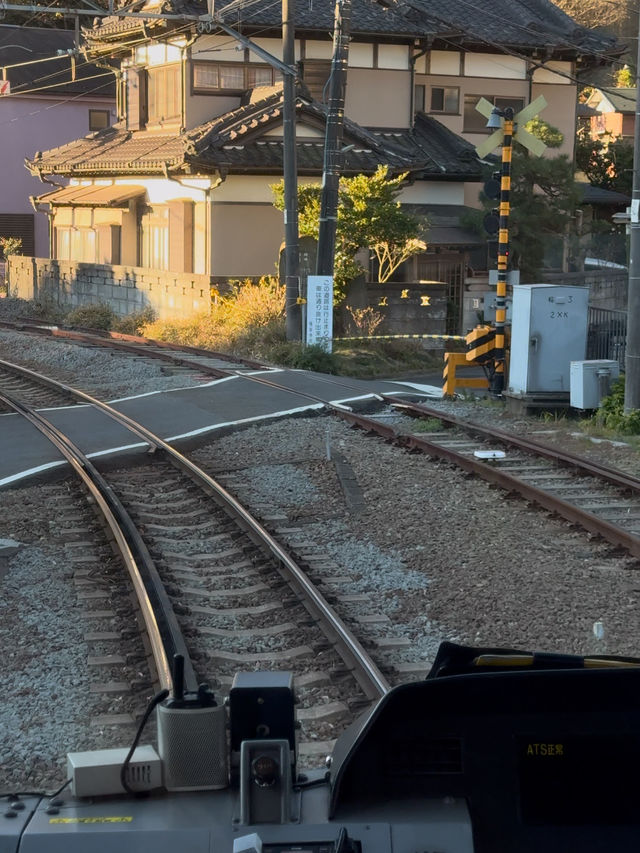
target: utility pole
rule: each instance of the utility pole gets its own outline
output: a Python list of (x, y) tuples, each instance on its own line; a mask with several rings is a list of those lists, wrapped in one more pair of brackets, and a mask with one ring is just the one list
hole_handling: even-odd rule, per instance
[(639, 14), (638, 37), (638, 47), (636, 67), (636, 84), (637, 90), (635, 116), (633, 180), (630, 225), (630, 247), (628, 289), (627, 329), (625, 364), (625, 400), (624, 409), (626, 413), (634, 409), (640, 409), (640, 232), (640, 14)]
[(329, 98), (326, 124), (321, 202), (316, 270), (317, 275), (333, 276), (337, 220), (339, 182), (343, 159), (342, 148), (344, 113), (351, 17), (351, 0), (336, 0), (334, 19), (333, 53), (329, 87)]
[[(283, 81), (283, 163), (284, 197), (285, 253), (285, 292), (286, 334), (287, 340), (300, 340), (302, 336), (300, 297), (299, 243), (296, 146), (296, 78), (290, 74), (285, 74)], [(283, 60), (286, 66), (295, 66), (295, 0), (282, 0), (282, 18)]]

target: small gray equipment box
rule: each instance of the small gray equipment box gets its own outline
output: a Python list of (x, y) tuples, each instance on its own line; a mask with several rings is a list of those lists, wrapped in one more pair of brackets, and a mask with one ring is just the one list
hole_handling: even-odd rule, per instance
[(597, 409), (600, 405), (602, 398), (610, 394), (613, 381), (619, 377), (620, 368), (618, 362), (614, 360), (589, 360), (587, 361), (572, 361), (570, 367), (570, 406), (582, 410)]

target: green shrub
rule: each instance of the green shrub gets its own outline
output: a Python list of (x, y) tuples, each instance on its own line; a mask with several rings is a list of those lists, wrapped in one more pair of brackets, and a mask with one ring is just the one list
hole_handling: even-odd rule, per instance
[(22, 243), (22, 239), (14, 237), (0, 237), (0, 248), (5, 259), (12, 255), (19, 254), (21, 253)]
[(117, 318), (115, 312), (106, 304), (100, 303), (91, 305), (81, 306), (68, 313), (65, 319), (65, 323), (70, 326), (101, 330), (109, 330)]
[(225, 342), (226, 348), (235, 354), (273, 362), (272, 352), (286, 342), (285, 317), (275, 317), (265, 324), (253, 327), (249, 326), (232, 333), (226, 332)]
[(623, 374), (612, 384), (611, 394), (603, 399), (597, 413), (594, 417), (596, 424), (605, 428), (621, 434), (634, 435), (640, 434), (640, 410), (634, 409), (625, 414), (624, 407), (625, 378)]
[(331, 374), (337, 374), (338, 370), (335, 356), (327, 352), (319, 345), (312, 345), (306, 346), (300, 341), (285, 341), (273, 347), (270, 352), (270, 360), (277, 365), (298, 369), (302, 369)]
[(119, 317), (115, 319), (112, 325), (112, 330), (124, 334), (137, 335), (141, 335), (146, 327), (156, 321), (156, 314), (154, 310), (151, 306), (147, 306), (141, 310), (130, 314), (124, 317)]

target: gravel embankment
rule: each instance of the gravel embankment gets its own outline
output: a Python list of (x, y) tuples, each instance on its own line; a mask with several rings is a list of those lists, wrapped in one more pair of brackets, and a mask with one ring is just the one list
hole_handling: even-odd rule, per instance
[(161, 361), (138, 358), (112, 350), (95, 349), (34, 336), (28, 336), (0, 328), (0, 359), (22, 365), (35, 371), (39, 370), (54, 378), (107, 401), (132, 395), (176, 389), (210, 382), (211, 378), (188, 369), (175, 368)]

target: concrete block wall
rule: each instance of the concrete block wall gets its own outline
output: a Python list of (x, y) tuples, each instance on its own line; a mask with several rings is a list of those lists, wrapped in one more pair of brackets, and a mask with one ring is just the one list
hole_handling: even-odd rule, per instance
[(12, 256), (9, 261), (9, 294), (25, 299), (52, 303), (61, 307), (70, 308), (102, 303), (109, 305), (118, 316), (126, 316), (151, 306), (159, 319), (186, 318), (196, 313), (209, 310), (211, 279), (208, 275), (162, 271), (122, 265), (108, 265), (17, 256)]
[(432, 285), (412, 282), (400, 283), (388, 282), (384, 283), (366, 282), (361, 277), (352, 284), (345, 302), (340, 311), (339, 322), (342, 327), (335, 330), (338, 335), (360, 334), (349, 315), (348, 306), (354, 309), (370, 308), (383, 319), (373, 335), (420, 335), (424, 334), (441, 335), (445, 333), (446, 327), (447, 304), (444, 285), (440, 284)]

